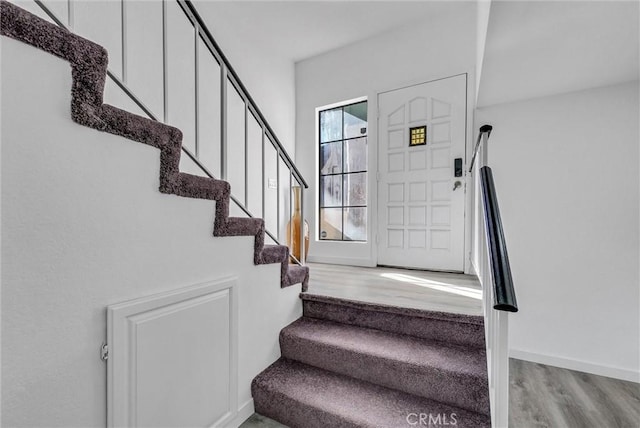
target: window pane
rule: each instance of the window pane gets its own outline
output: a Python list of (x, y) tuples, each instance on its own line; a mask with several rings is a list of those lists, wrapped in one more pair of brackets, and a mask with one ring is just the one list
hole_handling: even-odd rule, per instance
[(345, 172), (352, 172), (367, 171), (367, 137), (351, 140), (345, 141), (344, 154), (344, 160)]
[(344, 107), (344, 139), (359, 137), (367, 134), (367, 102), (362, 102), (360, 103)]
[(357, 173), (355, 174), (350, 174), (344, 175), (345, 202), (345, 206), (362, 205), (367, 205), (367, 173)]
[(344, 240), (351, 240), (366, 241), (367, 237), (366, 235), (367, 215), (367, 208), (346, 208), (344, 211)]
[(335, 240), (342, 240), (342, 208), (322, 208), (320, 211), (320, 239)]
[(320, 180), (321, 191), (320, 196), (320, 206), (323, 207), (342, 206), (342, 175), (337, 175), (335, 176), (322, 176)]
[(328, 110), (320, 112), (320, 142), (328, 142), (342, 139), (342, 108), (337, 108), (339, 109)]
[(327, 143), (321, 145), (320, 162), (320, 174), (322, 175), (340, 173), (342, 172), (342, 142), (337, 142), (335, 143)]

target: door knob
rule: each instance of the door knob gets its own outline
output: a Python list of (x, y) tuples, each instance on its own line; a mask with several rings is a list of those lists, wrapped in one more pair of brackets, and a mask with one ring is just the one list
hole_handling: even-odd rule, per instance
[(453, 192), (454, 191), (462, 185), (461, 181), (455, 181), (453, 188)]

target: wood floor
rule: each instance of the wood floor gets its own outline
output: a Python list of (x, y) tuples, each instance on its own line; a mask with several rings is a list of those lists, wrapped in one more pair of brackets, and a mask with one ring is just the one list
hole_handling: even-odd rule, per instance
[[(509, 428), (640, 428), (640, 384), (519, 360), (510, 359), (510, 402), (509, 407), (510, 417)], [(240, 428), (286, 428), (282, 424), (255, 413)]]
[(595, 427), (610, 428), (640, 428), (640, 384), (514, 359), (510, 359), (510, 428), (552, 427), (583, 428)]
[(370, 268), (312, 263), (309, 263), (310, 273), (309, 292), (311, 293), (375, 303), (428, 310), (450, 312), (472, 315), (482, 315), (482, 290), (477, 278), (469, 275), (390, 268)]

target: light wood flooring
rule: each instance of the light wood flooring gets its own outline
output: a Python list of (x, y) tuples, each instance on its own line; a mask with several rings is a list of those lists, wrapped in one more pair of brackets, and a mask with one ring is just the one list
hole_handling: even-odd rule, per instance
[(583, 428), (640, 428), (640, 384), (580, 372), (516, 359), (510, 359), (510, 428), (552, 427)]
[(309, 293), (324, 295), (372, 303), (428, 310), (449, 312), (473, 315), (482, 315), (482, 292), (480, 284), (475, 276), (459, 274), (379, 267), (373, 268), (346, 266), (314, 263), (309, 263), (310, 271)]
[[(510, 417), (509, 428), (640, 428), (640, 384), (514, 359), (510, 359), (510, 402), (509, 407)], [(284, 425), (255, 413), (240, 428), (286, 428)]]

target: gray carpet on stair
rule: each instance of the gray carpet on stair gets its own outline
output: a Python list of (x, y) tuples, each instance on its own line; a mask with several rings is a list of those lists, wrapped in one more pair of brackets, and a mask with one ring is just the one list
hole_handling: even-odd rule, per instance
[(389, 306), (360, 302), (332, 297), (304, 293), (300, 295), (304, 303), (304, 316), (312, 318), (328, 319), (333, 321), (418, 337), (426, 339), (485, 349), (483, 317), (460, 314), (439, 312)]
[(281, 358), (254, 379), (252, 389), (256, 411), (290, 427), (403, 427), (416, 426), (425, 421), (433, 426), (490, 427), (490, 413), (483, 323), (480, 317), (417, 310), (365, 303), (302, 293), (304, 316), (283, 329), (280, 336)]
[(302, 318), (281, 331), (280, 341), (282, 356), (330, 371), (403, 391), (426, 398), (441, 400), (459, 407), (478, 412), (488, 411), (488, 390), (485, 352), (477, 349), (435, 342), (382, 331), (343, 324), (325, 320)]
[(478, 428), (491, 426), (488, 416), (458, 408), (403, 392), (328, 371), (287, 359), (281, 358), (253, 380), (252, 389), (256, 412), (271, 418), (293, 428), (328, 428), (384, 427), (386, 428), (409, 427), (423, 415), (430, 415), (432, 419), (447, 420), (451, 426), (454, 419), (457, 427), (465, 428), (469, 427)]

